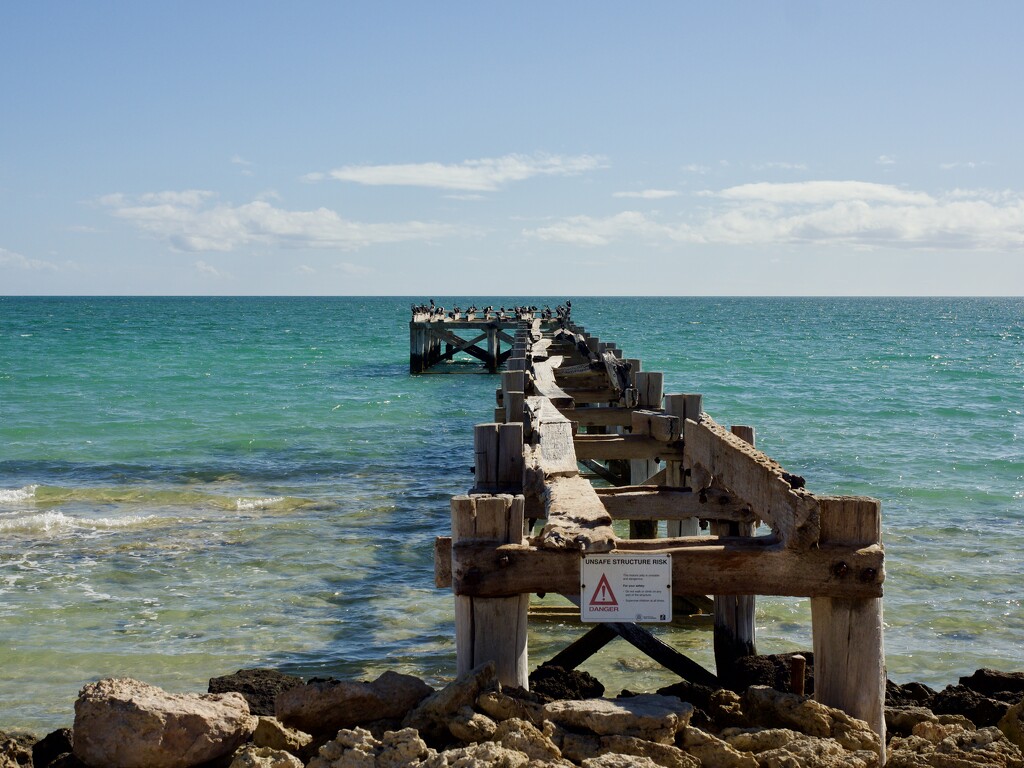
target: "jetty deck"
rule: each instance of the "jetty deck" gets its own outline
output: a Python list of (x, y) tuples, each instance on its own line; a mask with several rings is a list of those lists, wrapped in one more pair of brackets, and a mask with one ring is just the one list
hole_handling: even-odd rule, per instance
[[(884, 553), (881, 543), (881, 504), (873, 498), (813, 494), (802, 477), (788, 471), (755, 447), (755, 429), (747, 425), (722, 426), (704, 411), (700, 393), (663, 394), (664, 377), (574, 323), (568, 306), (545, 312), (524, 306), (501, 318), (491, 310), (471, 319), (420, 311), (411, 321), (410, 369), (419, 372), (464, 350), (493, 370), (504, 364), (492, 418), (474, 427), (474, 487), (451, 500), (452, 532), (435, 543), (435, 583), (455, 594), (457, 665), (460, 674), (485, 661), (494, 661), (503, 684), (528, 687), (527, 610), (531, 594), (560, 594), (579, 606), (585, 592), (580, 565), (588, 555), (622, 555), (624, 560), (658, 555), (670, 557), (671, 593), (676, 605), (699, 605), (703, 595), (714, 614), (715, 671), (706, 670), (655, 636), (642, 623), (620, 620), (596, 623), (550, 661), (572, 669), (613, 639), (621, 637), (687, 680), (706, 685), (727, 685), (737, 658), (756, 653), (754, 617), (756, 595), (805, 596), (811, 603), (816, 699), (868, 722), (884, 738), (884, 656), (882, 636)], [(629, 536), (616, 534), (615, 521), (628, 521)], [(474, 331), (469, 339), (448, 334), (463, 327)]]

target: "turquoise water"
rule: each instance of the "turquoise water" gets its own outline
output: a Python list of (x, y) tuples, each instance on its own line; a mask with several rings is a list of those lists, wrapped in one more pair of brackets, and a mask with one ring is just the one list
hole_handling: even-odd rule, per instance
[[(490, 420), (498, 378), (486, 375), (408, 375), (408, 298), (4, 298), (0, 299), (0, 728), (26, 727), (40, 732), (70, 723), (81, 684), (105, 675), (130, 675), (176, 691), (204, 690), (209, 677), (261, 664), (302, 675), (374, 676), (390, 667), (441, 683), (454, 669), (451, 595), (433, 587), (432, 539), (449, 531), (449, 498), (471, 485), (472, 425)], [(755, 425), (758, 445), (820, 493), (867, 494), (881, 499), (887, 556), (886, 643), (890, 678), (945, 685), (981, 666), (1023, 670), (1022, 551), (1024, 536), (1024, 299), (645, 299), (572, 297), (576, 321), (666, 376), (666, 392), (701, 392), (706, 410), (721, 423)], [(771, 652), (810, 647), (810, 614), (807, 600), (759, 598), (757, 624), (759, 651)], [(671, 678), (618, 642), (585, 665), (611, 688), (655, 686)], [(711, 632), (698, 627), (666, 630), (674, 644), (711, 666)], [(538, 663), (578, 631), (540, 623), (531, 632), (531, 657)], [(522, 303), (525, 297), (435, 297), (441, 304)], [(448, 371), (476, 372), (468, 359)]]

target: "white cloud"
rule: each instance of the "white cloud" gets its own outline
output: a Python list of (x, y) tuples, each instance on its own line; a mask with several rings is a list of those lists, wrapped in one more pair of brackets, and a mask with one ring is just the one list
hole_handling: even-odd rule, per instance
[(230, 274), (222, 271), (204, 261), (200, 260), (194, 263), (194, 265), (197, 271), (203, 274), (219, 279), (231, 278)]
[(613, 193), (613, 197), (618, 198), (629, 198), (646, 199), (650, 200), (655, 199), (663, 199), (677, 196), (679, 193), (673, 190), (648, 189), (640, 191), (626, 191)]
[[(376, 186), (381, 185), (413, 186), (474, 192), (494, 191), (511, 182), (521, 181), (538, 176), (559, 176), (574, 175), (603, 167), (603, 159), (589, 155), (571, 156), (510, 154), (502, 157), (469, 160), (456, 164), (434, 163), (347, 166), (330, 171), (325, 176), (338, 180)], [(323, 173), (311, 173), (304, 178), (310, 182), (325, 178)]]
[(978, 162), (974, 161), (962, 161), (960, 162), (953, 162), (941, 163), (939, 167), (943, 170), (966, 169), (973, 170), (979, 167), (992, 165), (991, 161), (982, 161)]
[(343, 219), (337, 212), (326, 208), (304, 211), (291, 211), (276, 207), (262, 199), (238, 206), (212, 203), (213, 193), (192, 190), (184, 192), (147, 193), (134, 202), (120, 194), (104, 196), (100, 201), (110, 208), (112, 215), (131, 222), (141, 230), (156, 237), (167, 239), (175, 248), (186, 251), (229, 251), (253, 243), (292, 247), (328, 247), (351, 250), (377, 244), (410, 241), (428, 241), (460, 234), (461, 230), (452, 225), (419, 221), (370, 223)]
[(710, 168), (706, 166), (698, 164), (687, 164), (682, 167), (682, 170), (686, 172), (698, 174), (703, 175), (709, 172)]
[(8, 250), (4, 248), (0, 248), (0, 266), (10, 266), (14, 268), (29, 271), (58, 271), (59, 267), (54, 263), (42, 260), (27, 257), (21, 254)]
[(896, 160), (893, 156), (885, 155), (881, 155), (875, 160), (876, 164), (888, 166), (896, 164)]
[(340, 262), (335, 265), (335, 268), (347, 275), (352, 276), (362, 276), (372, 274), (373, 270), (365, 266), (348, 262)]
[(598, 246), (631, 238), (654, 244), (679, 242), (742, 245), (805, 244), (839, 244), (867, 247), (1024, 250), (1024, 197), (1016, 193), (958, 190), (938, 196), (888, 185), (849, 181), (820, 181), (795, 184), (749, 184), (701, 194), (710, 204), (688, 220), (665, 221), (660, 216), (628, 211), (608, 217), (573, 217), (523, 233), (538, 239), (580, 245)]
[(751, 166), (755, 170), (807, 170), (807, 166), (802, 163), (780, 162), (767, 162), (765, 163)]

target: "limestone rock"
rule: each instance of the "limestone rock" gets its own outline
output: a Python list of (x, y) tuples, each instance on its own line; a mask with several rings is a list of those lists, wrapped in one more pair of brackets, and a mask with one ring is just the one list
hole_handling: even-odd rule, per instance
[(32, 765), (32, 747), (36, 738), (26, 733), (8, 734), (0, 732), (0, 768), (21, 768)]
[(377, 740), (367, 729), (358, 728), (340, 730), (335, 739), (326, 743), (320, 750), (318, 755), (308, 764), (308, 768), (404, 768), (417, 765), (434, 754), (412, 728), (386, 732), (381, 740)]
[(811, 699), (777, 691), (767, 687), (751, 687), (744, 693), (743, 700), (744, 710), (751, 722), (769, 728), (775, 727), (788, 728), (812, 736), (833, 738), (849, 751), (867, 750), (880, 753), (880, 738), (864, 721), (852, 717), (841, 710), (824, 705)]
[(502, 721), (513, 718), (523, 719), (538, 725), (543, 722), (544, 718), (543, 704), (529, 697), (511, 696), (505, 691), (490, 690), (482, 693), (477, 697), (476, 703), (478, 708), (496, 721)]
[(433, 689), (417, 677), (387, 671), (371, 682), (324, 680), (312, 680), (304, 685), (285, 690), (277, 696), (275, 703), (276, 718), (286, 725), (314, 735), (329, 733), (382, 719), (400, 719), (421, 701), (432, 693)]
[(123, 678), (103, 680), (84, 686), (75, 704), (74, 755), (86, 764), (108, 768), (186, 768), (230, 754), (254, 732), (256, 721), (240, 693), (212, 694), (173, 694), (139, 681)]
[(521, 768), (542, 766), (543, 763), (532, 763), (526, 754), (506, 748), (492, 742), (484, 742), (439, 753), (428, 758), (421, 763), (421, 768)]
[(1011, 707), (998, 724), (999, 729), (1004, 733), (1007, 738), (1024, 752), (1024, 699), (1021, 702)]
[(267, 747), (258, 747), (254, 745), (247, 745), (238, 752), (228, 768), (304, 768), (302, 761), (287, 751), (277, 750)]
[(621, 756), (632, 756), (636, 758), (646, 758), (656, 765), (665, 768), (700, 768), (700, 761), (677, 747), (665, 744), (660, 744), (632, 737), (614, 735), (600, 738), (600, 748), (603, 753), (610, 753)]
[(561, 726), (589, 731), (598, 735), (618, 735), (634, 736), (661, 743), (671, 743), (676, 733), (688, 723), (693, 711), (693, 706), (676, 698), (652, 694), (644, 694), (638, 696), (616, 700), (596, 699), (577, 701), (555, 701), (544, 706), (544, 713), (546, 718)]
[(714, 736), (694, 727), (686, 727), (680, 732), (677, 743), (685, 752), (699, 760), (702, 766), (715, 766), (715, 768), (758, 768), (758, 760), (750, 753), (740, 752), (728, 743)]
[(879, 764), (879, 753), (866, 750), (850, 752), (834, 739), (809, 736), (789, 729), (776, 728), (772, 729), (728, 729), (721, 734), (722, 739), (738, 751), (753, 753), (759, 766), (777, 766), (817, 768), (839, 767), (846, 768), (877, 768)]
[(251, 714), (259, 716), (270, 716), (275, 714), (275, 698), (283, 691), (302, 685), (302, 678), (285, 674), (273, 669), (258, 668), (239, 670), (233, 674), (209, 679), (208, 693), (217, 693), (238, 692), (244, 696), (249, 705)]
[(979, 727), (995, 726), (1006, 713), (1010, 707), (1008, 703), (986, 696), (962, 685), (956, 686), (948, 686), (933, 697), (930, 707), (936, 714), (947, 714), (962, 715)]
[(508, 749), (524, 753), (534, 762), (571, 765), (568, 761), (563, 761), (559, 748), (543, 733), (536, 726), (524, 720), (516, 719), (510, 719), (499, 724), (493, 736), (493, 741)]
[(885, 712), (886, 732), (893, 736), (909, 736), (917, 724), (923, 722), (938, 722), (937, 716), (930, 710), (924, 707), (911, 706), (907, 707), (886, 707)]
[(284, 751), (297, 755), (314, 739), (311, 735), (295, 729), (289, 728), (274, 717), (260, 717), (252, 738), (254, 744), (258, 747), (265, 747), (275, 750)]
[(422, 699), (416, 707), (406, 715), (402, 723), (403, 727), (416, 729), (427, 740), (444, 740), (449, 732), (447, 724), (452, 715), (464, 707), (472, 705), (483, 691), (496, 685), (494, 662), (488, 662), (473, 669), (443, 688)]
[(896, 737), (889, 742), (887, 768), (965, 768), (969, 766), (988, 766), (992, 768), (1024, 768), (1024, 756), (1019, 748), (1008, 740), (998, 728), (992, 727), (970, 731), (961, 730), (936, 743), (920, 736)]
[(612, 753), (606, 753), (596, 757), (587, 759), (582, 762), (583, 768), (659, 768), (659, 764), (653, 761), (650, 757), (627, 755)]
[(497, 724), (487, 716), (479, 713), (467, 706), (462, 708), (454, 714), (448, 724), (449, 731), (454, 738), (465, 743), (473, 743), (491, 740), (497, 728)]

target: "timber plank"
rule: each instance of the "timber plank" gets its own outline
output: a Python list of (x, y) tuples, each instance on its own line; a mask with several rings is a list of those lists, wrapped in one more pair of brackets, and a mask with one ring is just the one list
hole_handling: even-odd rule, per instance
[(785, 477), (790, 477), (778, 463), (739, 437), (730, 433), (703, 413), (700, 423), (686, 418), (684, 429), (684, 460), (686, 464), (702, 470), (750, 504), (757, 516), (768, 524), (788, 547), (809, 548), (817, 543), (820, 530), (819, 505), (814, 496), (802, 488), (795, 488)]
[[(570, 550), (582, 553), (599, 553), (609, 551), (615, 547), (616, 537), (611, 525), (611, 519), (588, 481), (577, 474), (576, 476), (551, 478), (545, 485), (544, 497), (547, 522), (536, 541), (542, 548)], [(535, 591), (559, 591), (555, 590), (539, 589)]]
[(613, 519), (640, 520), (670, 520), (696, 518), (708, 520), (750, 523), (754, 521), (755, 516), (746, 502), (724, 489), (710, 488), (702, 492), (696, 492), (691, 489), (652, 485), (594, 489)]

